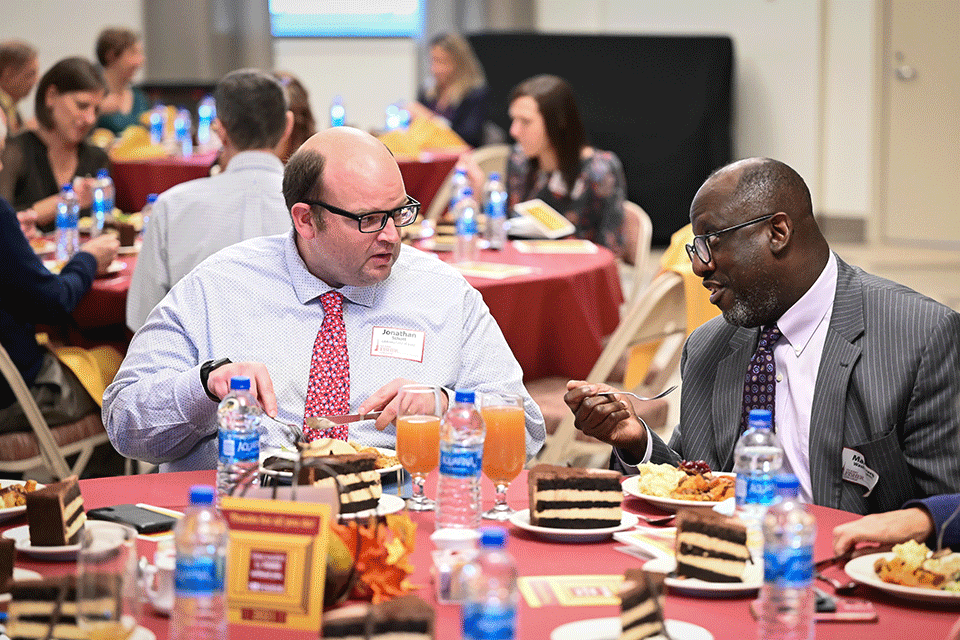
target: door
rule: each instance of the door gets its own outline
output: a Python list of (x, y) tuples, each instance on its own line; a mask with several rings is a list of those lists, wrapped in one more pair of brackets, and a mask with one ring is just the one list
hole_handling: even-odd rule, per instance
[(960, 48), (956, 37), (960, 30), (960, 3), (956, 0), (888, 0), (884, 5), (882, 105), (881, 182), (879, 189), (881, 240), (893, 244), (906, 244), (936, 248), (960, 248)]

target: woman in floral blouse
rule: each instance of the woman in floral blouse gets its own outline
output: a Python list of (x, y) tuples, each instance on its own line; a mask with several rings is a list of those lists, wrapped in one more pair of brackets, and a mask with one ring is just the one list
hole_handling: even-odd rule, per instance
[(539, 75), (523, 81), (512, 90), (509, 101), (510, 133), (517, 143), (508, 161), (507, 180), (510, 207), (530, 199), (539, 198), (564, 215), (576, 228), (575, 235), (605, 246), (618, 255), (625, 255), (623, 232), (623, 206), (626, 188), (621, 162), (613, 152), (596, 149), (588, 144), (572, 88), (563, 78), (550, 75)]

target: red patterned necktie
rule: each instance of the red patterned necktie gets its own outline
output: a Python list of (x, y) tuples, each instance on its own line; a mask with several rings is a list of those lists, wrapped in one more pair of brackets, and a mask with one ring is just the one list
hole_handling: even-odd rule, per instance
[[(776, 324), (761, 331), (757, 349), (751, 359), (745, 379), (743, 398), (743, 409), (741, 423), (741, 433), (747, 428), (750, 411), (754, 409), (765, 409), (771, 411), (771, 417), (775, 418), (775, 403), (776, 369), (772, 351), (775, 343), (783, 336)], [(774, 418), (771, 423), (775, 427), (776, 423)]]
[(349, 363), (343, 314), (343, 296), (339, 292), (331, 291), (319, 297), (324, 311), (324, 318), (315, 341), (311, 363), (304, 415), (304, 436), (308, 442), (320, 438), (331, 438), (347, 440), (348, 427), (344, 424), (325, 430), (312, 429), (306, 425), (306, 418), (311, 416), (334, 415), (346, 415), (349, 410), (349, 390), (350, 386)]

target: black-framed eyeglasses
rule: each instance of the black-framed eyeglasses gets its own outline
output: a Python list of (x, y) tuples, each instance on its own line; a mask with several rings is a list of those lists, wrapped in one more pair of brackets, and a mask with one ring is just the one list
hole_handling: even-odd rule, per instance
[(407, 196), (407, 202), (402, 206), (389, 211), (380, 211), (363, 214), (355, 214), (317, 200), (302, 200), (303, 203), (322, 207), (334, 214), (357, 221), (360, 233), (377, 233), (384, 229), (388, 219), (392, 218), (396, 227), (402, 227), (412, 224), (416, 219), (422, 205), (414, 198)]
[(768, 214), (743, 223), (738, 224), (727, 228), (706, 234), (694, 236), (692, 243), (685, 246), (689, 259), (693, 262), (695, 254), (703, 264), (711, 263), (712, 257), (709, 240), (714, 237), (752, 225), (772, 218), (776, 214)]

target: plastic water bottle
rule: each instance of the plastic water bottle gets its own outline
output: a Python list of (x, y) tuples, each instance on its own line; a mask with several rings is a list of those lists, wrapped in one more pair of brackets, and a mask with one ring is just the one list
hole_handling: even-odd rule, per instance
[(174, 133), (176, 142), (177, 152), (181, 157), (190, 157), (193, 153), (192, 128), (192, 120), (190, 112), (186, 109), (178, 109), (174, 124)]
[(217, 489), (218, 501), (225, 495), (242, 494), (243, 485), (257, 485), (259, 481), (257, 472), (259, 464), (261, 408), (250, 391), (250, 378), (245, 376), (235, 376), (230, 379), (230, 391), (220, 402), (217, 413), (219, 428), (219, 452)]
[(152, 109), (149, 117), (150, 125), (150, 139), (152, 144), (163, 144), (165, 135), (166, 120), (167, 112), (163, 105), (158, 103)]
[(485, 433), (485, 424), (475, 405), (474, 391), (456, 390), (455, 403), (443, 416), (440, 431), (440, 454), (438, 492), (436, 515), (436, 529), (453, 528), (477, 529), (480, 523), (481, 511), (481, 492), (480, 481)]
[(772, 419), (771, 412), (766, 410), (751, 410), (748, 420), (748, 427), (735, 446), (736, 498), (738, 515), (748, 526), (748, 546), (754, 559), (759, 562), (762, 546), (761, 524), (763, 516), (767, 508), (776, 498), (774, 478), (780, 471), (783, 461), (783, 448), (777, 436), (772, 430)]
[(198, 105), (197, 138), (198, 152), (205, 153), (214, 149), (213, 139), (212, 124), (216, 115), (215, 99), (208, 94)]
[(175, 598), (170, 620), (170, 640), (216, 640), (228, 638), (227, 612), (224, 585), (226, 559), (228, 544), (228, 525), (213, 504), (215, 489), (207, 485), (197, 485), (190, 489), (190, 505), (174, 528), (174, 542), (176, 550), (175, 577)]
[(482, 530), (480, 552), (476, 559), (464, 567), (461, 573), (465, 599), (461, 608), (463, 640), (511, 640), (515, 638), (518, 600), (517, 578), (518, 574), (514, 559), (506, 550), (506, 531), (498, 527), (489, 527)]
[(484, 209), (486, 216), (486, 236), (492, 249), (503, 249), (507, 238), (506, 217), (507, 193), (499, 173), (493, 172), (489, 177), (484, 190)]
[(465, 168), (459, 166), (455, 168), (451, 183), (451, 196), (449, 208), (452, 210), (463, 196), (465, 190), (469, 188), (469, 182)]
[(463, 196), (455, 206), (453, 211), (456, 222), (456, 241), (453, 259), (454, 263), (476, 262), (479, 256), (478, 237), (478, 208), (471, 189), (467, 187), (463, 192)]
[(79, 239), (78, 224), (80, 207), (78, 198), (70, 183), (63, 185), (56, 209), (56, 238), (55, 260), (62, 265), (71, 259), (79, 251)]
[(114, 206), (114, 184), (109, 175), (108, 170), (104, 168), (98, 171), (95, 184), (93, 191), (93, 200), (92, 209), (93, 223), (91, 227), (91, 236), (96, 237), (102, 233), (106, 216), (112, 214)]
[(814, 637), (814, 617), (815, 597), (813, 586), (814, 565), (813, 560), (813, 547), (816, 536), (816, 525), (814, 517), (798, 499), (799, 483), (795, 475), (785, 474), (776, 477), (775, 483), (780, 499), (768, 508), (763, 520), (764, 552), (764, 583), (760, 596), (760, 612), (758, 634), (759, 640), (808, 640)]
[(330, 108), (330, 127), (339, 127), (345, 125), (345, 108), (343, 102), (342, 96), (338, 95), (334, 97), (334, 98)]
[(158, 194), (152, 193), (147, 196), (146, 202), (141, 212), (141, 217), (142, 221), (139, 236), (142, 239), (146, 232), (148, 223), (152, 214), (152, 210), (158, 198)]

